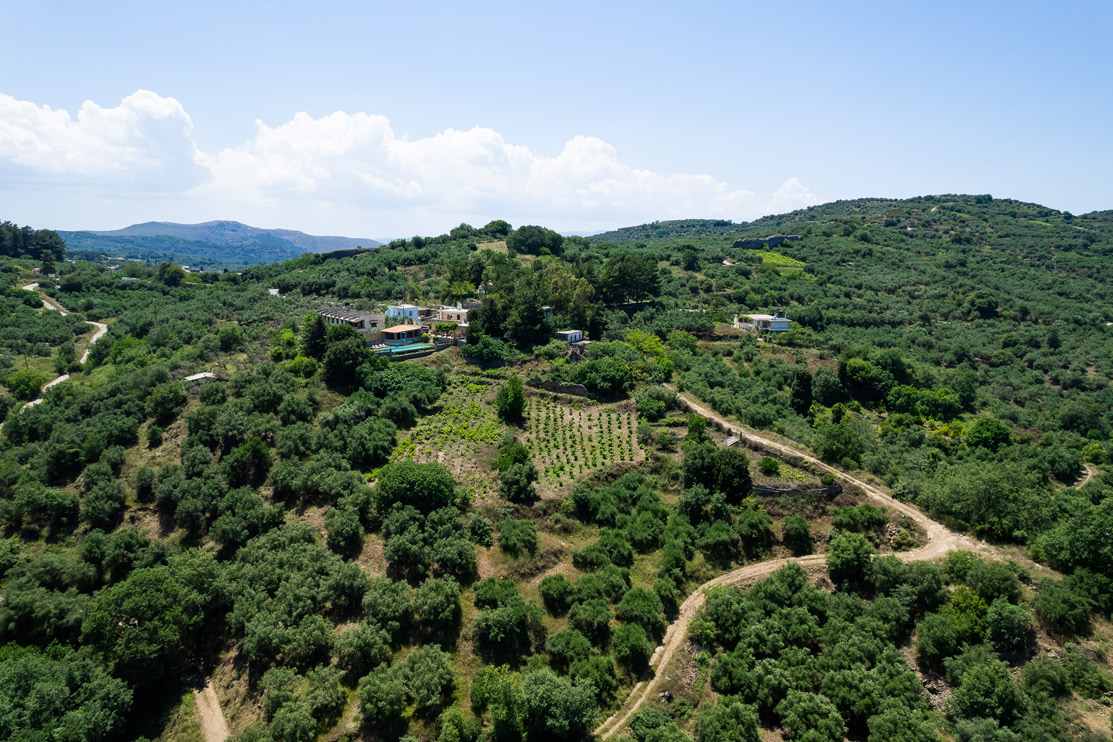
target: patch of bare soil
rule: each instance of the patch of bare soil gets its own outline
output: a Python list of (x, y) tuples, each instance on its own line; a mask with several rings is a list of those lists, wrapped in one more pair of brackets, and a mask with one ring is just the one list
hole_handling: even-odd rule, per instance
[(212, 687), (226, 723), (232, 734), (240, 734), (249, 726), (263, 719), (264, 714), (261, 701), (250, 694), (251, 681), (249, 663), (239, 653), (239, 649), (233, 649), (216, 667), (210, 677), (208, 685)]
[(477, 564), (477, 570), (479, 579), (484, 579), (495, 576), (497, 571), (491, 553), (492, 547), (484, 547), (476, 546)]
[(358, 558), (358, 563), (363, 570), (374, 577), (386, 576), (388, 565), (384, 552), (384, 542), (381, 536), (377, 534), (368, 534), (364, 540), (363, 548)]
[(203, 734), (206, 742), (223, 742), (231, 735), (211, 681), (203, 689), (194, 691), (196, 706)]
[(327, 536), (327, 530), (324, 524), (324, 518), (325, 508), (317, 506), (306, 506), (299, 514), (302, 520), (313, 527), (323, 539)]
[(169, 519), (163, 518), (153, 507), (136, 507), (128, 510), (125, 517), (125, 525), (130, 528), (135, 528), (151, 539), (164, 539), (172, 532), (171, 527), (172, 523)]
[(358, 734), (361, 720), (359, 699), (352, 693), (338, 723), (323, 736), (319, 738), (322, 742), (337, 742), (342, 738), (349, 739)]
[(678, 695), (690, 696), (694, 691), (696, 682), (700, 675), (700, 670), (696, 662), (697, 646), (694, 642), (688, 641), (684, 647), (678, 662), (674, 663), (672, 677), (666, 679), (670, 687), (663, 691), (658, 696), (665, 694), (665, 700)]

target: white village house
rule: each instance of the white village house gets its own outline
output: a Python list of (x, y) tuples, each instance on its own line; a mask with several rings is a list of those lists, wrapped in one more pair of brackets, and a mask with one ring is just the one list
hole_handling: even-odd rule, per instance
[(790, 330), (790, 321), (785, 315), (784, 310), (778, 310), (773, 315), (765, 314), (751, 314), (743, 315), (744, 319), (748, 319), (756, 330), (768, 332), (786, 332)]
[(399, 321), (414, 324), (420, 323), (420, 307), (410, 304), (400, 304), (398, 305), (389, 305), (386, 310), (386, 317)]

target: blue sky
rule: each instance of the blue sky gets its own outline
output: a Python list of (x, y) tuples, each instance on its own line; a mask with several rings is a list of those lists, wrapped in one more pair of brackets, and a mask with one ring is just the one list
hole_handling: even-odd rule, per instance
[(659, 219), (694, 217), (744, 219), (841, 198), (971, 192), (1033, 201), (1078, 213), (1113, 207), (1113, 2), (1069, 3), (505, 3), (2, 3), (7, 31), (0, 60), (0, 217), (45, 228), (114, 228), (145, 220), (197, 221), (222, 218), (313, 232), (375, 237), (439, 233), (464, 220), (477, 225), (496, 218), (569, 230), (594, 230)]

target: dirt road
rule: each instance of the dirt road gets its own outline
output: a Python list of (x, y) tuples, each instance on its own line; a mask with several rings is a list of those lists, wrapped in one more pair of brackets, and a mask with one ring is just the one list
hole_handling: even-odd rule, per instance
[(107, 331), (107, 325), (92, 321), (86, 320), (86, 322), (95, 326), (96, 330), (90, 340), (88, 345), (79, 362), (83, 364), (87, 361), (93, 344), (97, 342)]
[(211, 681), (201, 691), (194, 690), (195, 700), (205, 742), (224, 742), (231, 735)]
[[(747, 585), (755, 583), (791, 561), (807, 568), (822, 569), (826, 556), (817, 554), (796, 558), (772, 560), (744, 566), (716, 578), (700, 586), (680, 606), (677, 617), (669, 626), (662, 642), (650, 660), (653, 676), (638, 683), (618, 711), (595, 729), (595, 735), (604, 739), (621, 730), (635, 711), (650, 697), (662, 678), (658, 672), (666, 668), (678, 649), (685, 645), (690, 623), (704, 603), (707, 589), (724, 585)], [(780, 452), (803, 458), (820, 470), (826, 471), (859, 488), (871, 499), (909, 518), (926, 532), (927, 542), (915, 550), (895, 555), (904, 561), (933, 560), (953, 550), (962, 549), (990, 553), (991, 547), (970, 537), (956, 533), (929, 518), (916, 508), (893, 498), (888, 493), (850, 474), (825, 464), (811, 455), (727, 421), (687, 395), (679, 395), (691, 411), (718, 422), (731, 434)]]
[[(63, 317), (71, 314), (58, 303), (40, 291), (37, 282), (21, 287), (25, 290), (37, 291), (42, 299), (45, 308), (59, 312)], [(86, 320), (87, 324), (93, 325), (96, 329), (80, 360), (83, 365), (88, 359), (92, 345), (98, 341), (107, 331), (107, 324)], [(43, 391), (70, 378), (68, 374), (63, 374), (44, 385)], [(21, 406), (20, 411), (43, 402), (42, 396)]]
[(1072, 486), (1076, 489), (1080, 489), (1086, 485), (1094, 475), (1096, 472), (1095, 468), (1090, 463), (1082, 463), (1085, 470), (1085, 475), (1077, 482)]

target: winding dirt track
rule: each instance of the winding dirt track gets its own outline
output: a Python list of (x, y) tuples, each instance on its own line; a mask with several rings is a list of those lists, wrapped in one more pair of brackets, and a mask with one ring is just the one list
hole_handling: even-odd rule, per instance
[(1090, 463), (1083, 463), (1083, 467), (1086, 475), (1072, 486), (1076, 489), (1080, 489), (1088, 483), (1095, 473), (1095, 469)]
[[(792, 561), (806, 568), (823, 568), (826, 556), (817, 554), (802, 557), (771, 560), (744, 566), (713, 579), (697, 588), (680, 606), (677, 617), (669, 626), (662, 642), (650, 659), (651, 676), (640, 681), (633, 689), (620, 709), (595, 729), (595, 736), (606, 739), (622, 729), (634, 712), (649, 698), (662, 679), (658, 671), (666, 668), (677, 650), (685, 645), (690, 623), (706, 600), (706, 590), (725, 585), (748, 585), (756, 582)], [(826, 471), (859, 488), (871, 499), (909, 518), (925, 531), (927, 540), (922, 547), (896, 555), (903, 561), (933, 560), (957, 549), (978, 551), (989, 554), (993, 548), (973, 538), (956, 533), (929, 518), (916, 508), (893, 498), (886, 492), (850, 474), (823, 463), (811, 455), (729, 422), (681, 392), (680, 397), (691, 411), (721, 424), (728, 433), (770, 449), (802, 458), (818, 470)]]
[[(59, 312), (63, 317), (71, 314), (54, 300), (44, 294), (39, 288), (37, 282), (21, 287), (25, 290), (38, 292), (43, 301), (44, 307)], [(93, 325), (96, 329), (89, 342), (79, 362), (84, 364), (88, 359), (92, 345), (98, 341), (107, 331), (107, 324), (86, 320), (87, 324)], [(43, 391), (70, 378), (68, 374), (63, 374), (44, 385)], [(42, 396), (36, 399), (28, 402), (21, 407), (20, 411), (43, 402)]]

